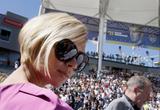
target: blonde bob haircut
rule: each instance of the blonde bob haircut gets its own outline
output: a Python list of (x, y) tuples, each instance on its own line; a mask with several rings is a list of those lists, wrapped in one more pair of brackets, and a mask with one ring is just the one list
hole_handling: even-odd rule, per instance
[(41, 71), (43, 67), (44, 73), (49, 75), (49, 70), (48, 65), (49, 57), (50, 53), (53, 48), (55, 43), (63, 39), (69, 39), (77, 43), (82, 44), (86, 43), (87, 39), (86, 34), (87, 36), (87, 30), (84, 24), (78, 20), (76, 18), (65, 13), (61, 13), (57, 12), (55, 13), (51, 12), (53, 13), (49, 13), (38, 16), (28, 21), (21, 30), (19, 35), (19, 39), (21, 58), (21, 64), (25, 64), (28, 68), (31, 64), (35, 70)]

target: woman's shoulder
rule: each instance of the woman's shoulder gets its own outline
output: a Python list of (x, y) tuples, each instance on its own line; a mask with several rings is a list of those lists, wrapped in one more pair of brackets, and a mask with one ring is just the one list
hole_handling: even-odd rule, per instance
[(1, 106), (4, 101), (7, 105), (7, 107), (13, 106), (13, 103), (15, 107), (23, 107), (23, 110), (27, 110), (30, 109), (35, 110), (33, 109), (44, 110), (42, 109), (51, 110), (57, 110), (57, 108), (61, 109), (63, 110), (63, 109), (67, 110), (71, 110), (71, 109), (65, 102), (61, 101), (55, 93), (48, 89), (42, 88), (33, 84), (29, 83), (23, 83), (19, 84), (14, 84), (2, 86), (0, 88), (0, 100)]

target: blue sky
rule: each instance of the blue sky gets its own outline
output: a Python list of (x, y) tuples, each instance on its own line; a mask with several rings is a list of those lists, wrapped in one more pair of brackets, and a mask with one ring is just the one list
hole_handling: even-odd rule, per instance
[[(1, 0), (0, 3), (0, 12), (1, 14), (5, 14), (7, 11), (11, 11), (12, 12), (26, 17), (30, 19), (33, 17), (38, 15), (40, 3), (42, 1), (38, 0)], [(127, 46), (121, 45), (122, 49), (123, 56), (124, 55), (132, 55), (141, 56), (145, 58), (141, 60), (145, 61), (143, 62), (147, 62), (147, 65), (151, 65), (151, 61), (148, 60), (146, 55), (146, 51), (149, 51), (151, 57), (155, 57), (155, 61), (160, 61), (160, 52), (156, 50), (147, 49), (141, 48), (135, 48)], [(108, 43), (104, 43), (103, 50), (106, 54), (115, 54), (120, 53), (118, 49), (119, 45), (111, 44)], [(97, 46), (93, 43), (89, 41), (87, 44), (86, 50), (89, 51), (96, 51)]]
[(40, 0), (1, 0), (0, 3), (0, 13), (3, 14), (4, 14), (8, 11), (10, 11), (20, 15), (24, 16), (28, 18), (31, 18), (37, 15), (39, 10), (40, 2)]

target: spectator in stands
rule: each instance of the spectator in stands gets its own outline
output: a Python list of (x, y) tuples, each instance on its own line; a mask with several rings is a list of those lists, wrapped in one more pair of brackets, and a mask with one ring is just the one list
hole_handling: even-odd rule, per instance
[(80, 21), (73, 17), (65, 13), (60, 13), (50, 13), (39, 16), (32, 19), (25, 24), (21, 31), (19, 35), (20, 50), (21, 56), (21, 65), (1, 84), (0, 89), (0, 110), (71, 110), (72, 108), (66, 103), (60, 99), (59, 99), (57, 95), (50, 90), (43, 87), (47, 84), (52, 84), (55, 88), (59, 86), (72, 76), (75, 71), (80, 71), (84, 68), (87, 63), (88, 59), (84, 52), (85, 46), (87, 39), (86, 37), (87, 33), (86, 27)]
[(2, 83), (7, 77), (8, 76), (4, 73), (1, 73), (0, 71), (0, 83)]
[(14, 68), (17, 69), (20, 65), (20, 58), (18, 58), (14, 63)]
[(148, 79), (143, 76), (133, 76), (128, 80), (127, 85), (125, 92), (125, 95), (120, 98), (113, 100), (108, 106), (105, 110), (140, 110), (142, 106), (145, 102), (150, 100), (152, 93), (152, 85), (150, 81), (148, 80), (150, 79)]

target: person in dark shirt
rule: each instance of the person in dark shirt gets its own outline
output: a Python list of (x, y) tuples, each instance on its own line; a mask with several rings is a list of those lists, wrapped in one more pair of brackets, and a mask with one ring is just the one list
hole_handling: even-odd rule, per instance
[(146, 77), (142, 76), (132, 76), (128, 81), (126, 85), (128, 87), (126, 87), (124, 95), (120, 98), (114, 100), (108, 105), (109, 106), (104, 109), (106, 110), (140, 110), (142, 106), (145, 102), (150, 100), (152, 96), (152, 84)]

